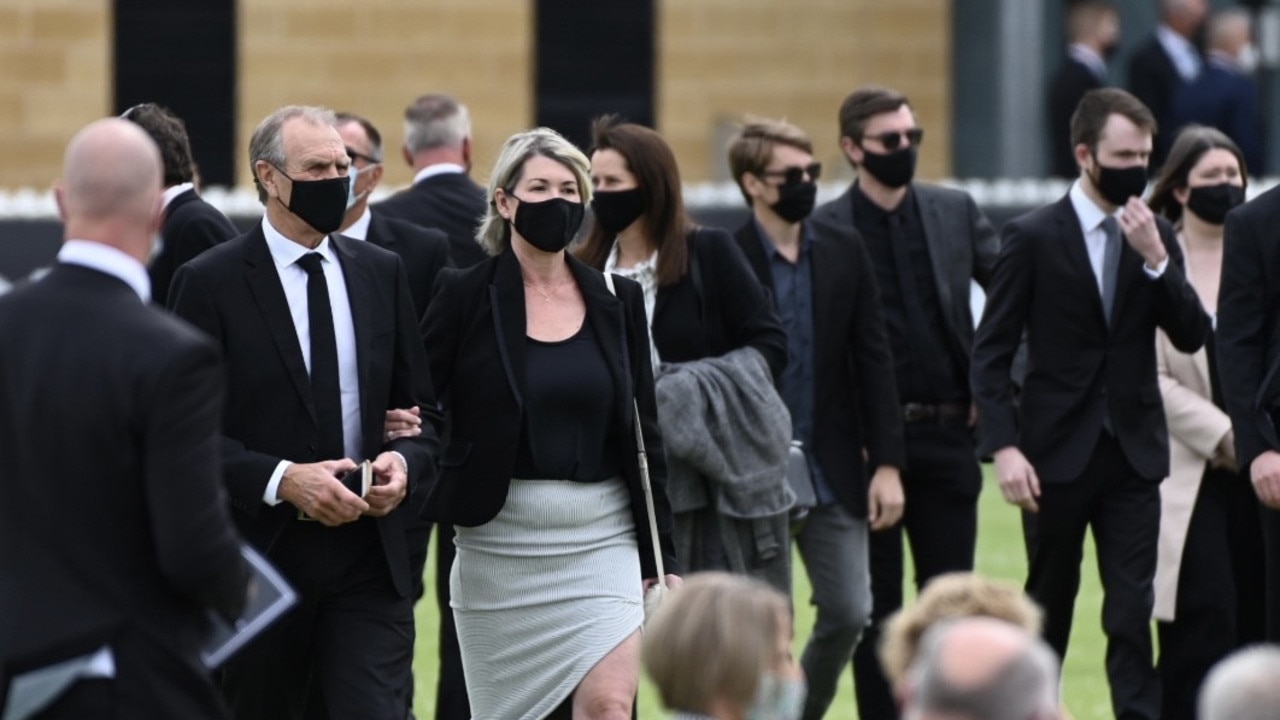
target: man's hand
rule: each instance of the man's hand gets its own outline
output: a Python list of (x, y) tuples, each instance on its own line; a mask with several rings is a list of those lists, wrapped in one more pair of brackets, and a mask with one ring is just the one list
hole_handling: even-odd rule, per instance
[(1033, 467), (1017, 447), (1009, 446), (994, 452), (994, 458), (997, 476), (1002, 494), (1007, 502), (1016, 505), (1032, 512), (1038, 512), (1038, 499), (1041, 491), (1038, 478)]
[(421, 436), (421, 409), (415, 406), (408, 409), (392, 409), (385, 412), (383, 441), (388, 442), (400, 438)]
[(393, 452), (382, 452), (372, 463), (374, 482), (367, 495), (368, 507), (364, 514), (376, 517), (382, 517), (394, 510), (405, 497), (407, 488), (407, 469), (400, 455)]
[(1251, 479), (1255, 491), (1261, 503), (1270, 509), (1280, 509), (1280, 452), (1268, 449), (1256, 457), (1252, 462), (1250, 468)]
[(868, 493), (868, 518), (871, 531), (885, 530), (893, 526), (902, 518), (905, 502), (899, 471), (895, 466), (880, 466), (876, 470), (870, 482)]
[(1160, 237), (1154, 214), (1144, 201), (1136, 197), (1131, 197), (1125, 205), (1124, 210), (1119, 216), (1118, 221), (1125, 238), (1131, 248), (1143, 258), (1147, 267), (1155, 271), (1168, 255)]
[(276, 493), (280, 499), (289, 502), (309, 516), (328, 526), (338, 526), (357, 519), (370, 508), (367, 503), (342, 485), (338, 477), (356, 467), (356, 463), (348, 458), (305, 464), (293, 463), (286, 469)]

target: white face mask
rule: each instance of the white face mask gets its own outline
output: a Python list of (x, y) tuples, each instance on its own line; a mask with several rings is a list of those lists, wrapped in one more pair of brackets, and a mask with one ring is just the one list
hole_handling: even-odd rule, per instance
[(1237, 58), (1237, 63), (1241, 70), (1248, 74), (1252, 74), (1256, 72), (1261, 62), (1261, 56), (1256, 46), (1252, 44), (1248, 44), (1242, 48)]
[(803, 676), (784, 678), (768, 673), (761, 680), (760, 687), (753, 705), (749, 708), (746, 716), (748, 720), (800, 720), (807, 695), (807, 685)]
[(359, 176), (366, 171), (377, 166), (373, 163), (364, 168), (356, 169), (353, 163), (349, 168), (348, 173), (348, 177), (350, 181), (346, 206), (349, 211), (363, 196), (368, 194), (368, 191), (357, 195), (356, 188)]

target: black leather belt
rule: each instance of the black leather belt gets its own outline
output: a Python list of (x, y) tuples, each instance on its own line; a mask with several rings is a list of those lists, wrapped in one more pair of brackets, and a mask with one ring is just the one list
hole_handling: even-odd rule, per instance
[(917, 403), (907, 403), (902, 406), (903, 419), (905, 423), (940, 422), (958, 421), (967, 423), (970, 411), (970, 405), (963, 403), (939, 403), (935, 404)]

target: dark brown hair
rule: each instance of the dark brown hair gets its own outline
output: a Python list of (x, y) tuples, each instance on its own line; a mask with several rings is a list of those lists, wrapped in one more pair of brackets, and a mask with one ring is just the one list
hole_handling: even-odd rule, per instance
[(1076, 107), (1070, 122), (1070, 135), (1072, 148), (1085, 143), (1091, 153), (1095, 152), (1102, 132), (1110, 116), (1116, 114), (1123, 116), (1140, 128), (1154, 135), (1159, 130), (1155, 119), (1148, 107), (1130, 93), (1117, 88), (1099, 88), (1087, 92)]
[[(644, 231), (658, 251), (656, 274), (658, 286), (674, 285), (686, 274), (688, 250), (687, 235), (695, 226), (685, 213), (680, 177), (674, 154), (659, 134), (650, 128), (621, 121), (618, 115), (606, 115), (595, 120), (592, 125), (592, 152), (609, 149), (619, 153), (636, 179), (645, 210), (640, 219)], [(585, 241), (576, 253), (585, 263), (602, 270), (616, 239), (593, 220)]]
[(873, 116), (889, 112), (894, 112), (904, 105), (909, 105), (908, 97), (898, 91), (878, 86), (868, 86), (854, 90), (841, 104), (838, 118), (841, 138), (847, 137), (856, 143), (861, 143), (868, 122)]
[(140, 127), (149, 135), (159, 148), (163, 164), (164, 186), (169, 187), (193, 181), (195, 166), (184, 122), (166, 107), (153, 103), (143, 103), (130, 108), (123, 113), (121, 117), (134, 123)]
[(1235, 156), (1239, 164), (1243, 187), (1247, 187), (1248, 178), (1246, 164), (1238, 145), (1225, 134), (1214, 128), (1198, 125), (1188, 125), (1180, 131), (1163, 166), (1148, 204), (1154, 212), (1175, 223), (1181, 219), (1183, 207), (1174, 196), (1174, 191), (1187, 187), (1191, 170), (1208, 151), (1215, 149), (1225, 149)]
[(749, 173), (758, 176), (765, 171), (772, 157), (774, 147), (780, 145), (791, 147), (811, 155), (813, 151), (812, 143), (802, 129), (786, 121), (760, 118), (749, 118), (729, 142), (728, 149), (728, 159), (731, 173), (748, 205), (753, 203), (742, 184), (742, 176)]

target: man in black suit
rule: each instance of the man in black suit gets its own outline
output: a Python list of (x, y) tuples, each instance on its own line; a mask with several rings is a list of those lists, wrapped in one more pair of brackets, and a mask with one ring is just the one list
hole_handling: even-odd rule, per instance
[[(426, 361), (402, 264), (397, 256), (368, 243), (350, 240), (335, 234), (345, 214), (350, 160), (331, 111), (294, 105), (272, 113), (254, 130), (249, 155), (266, 213), (260, 226), (182, 266), (175, 276), (169, 303), (175, 312), (209, 333), (220, 344), (228, 363), (228, 407), (223, 431), (224, 467), (236, 521), (247, 538), (274, 560), (301, 595), (300, 607), (227, 664), (222, 687), (239, 718), (350, 717), (404, 720), (413, 645), (412, 583), (405, 532), (405, 520), (416, 517), (432, 477), (437, 444), (432, 424), (424, 424), (421, 436), (385, 442), (384, 419), (387, 409), (420, 407), (425, 417), (436, 414)], [(371, 459), (375, 485), (362, 497), (338, 479), (363, 459)], [(310, 683), (318, 683), (324, 706), (304, 708)]]
[[(375, 217), (397, 218), (424, 227), (442, 229), (448, 236), (450, 265), (461, 268), (473, 266), (488, 257), (475, 239), (478, 226), (487, 209), (484, 190), (470, 179), (472, 140), (469, 110), (450, 95), (428, 94), (418, 98), (405, 109), (405, 142), (402, 148), (404, 159), (416, 172), (413, 185), (372, 206)], [(451, 525), (437, 523), (437, 561), (436, 596), (441, 618), (440, 641), (440, 668), (437, 692), (436, 720), (469, 720), (471, 715), (450, 604), (449, 575), (454, 559), (453, 529)]]
[(1199, 75), (1204, 65), (1197, 44), (1198, 34), (1208, 12), (1208, 0), (1159, 0), (1161, 22), (1146, 41), (1137, 48), (1130, 58), (1128, 68), (1128, 89), (1152, 111), (1159, 130), (1150, 164), (1155, 169), (1162, 165), (1178, 129), (1174, 123), (1172, 115), (1174, 101), (1178, 93)]
[[(1150, 624), (1160, 508), (1159, 483), (1169, 472), (1168, 438), (1155, 367), (1155, 329), (1161, 327), (1180, 351), (1191, 353), (1203, 345), (1209, 321), (1187, 280), (1173, 229), (1142, 202), (1155, 122), (1149, 110), (1128, 92), (1110, 88), (1088, 92), (1072, 118), (1072, 137), (1081, 174), (1065, 198), (1008, 222), (974, 349), (972, 383), (979, 410), (983, 454), (993, 454), (1002, 495), (1022, 508), (1029, 555), (1028, 593), (1045, 609), (1044, 637), (1061, 656), (1066, 656), (1085, 531), (1092, 526), (1104, 592), (1103, 627), (1108, 636), (1106, 664), (1115, 715), (1121, 718), (1160, 718), (1160, 683), (1152, 662)], [(1014, 403), (1009, 367), (1025, 332), (1029, 361), (1019, 405)]]
[(1227, 215), (1215, 337), (1222, 397), (1231, 418), (1239, 467), (1247, 473), (1261, 503), (1265, 563), (1266, 638), (1270, 642), (1280, 642), (1280, 435), (1276, 432), (1280, 422), (1280, 244), (1274, 232), (1280, 225), (1280, 188), (1270, 190)]
[(972, 570), (977, 530), (977, 499), (982, 484), (971, 431), (971, 406), (967, 376), (973, 324), (969, 301), (971, 281), (985, 285), (996, 257), (997, 239), (994, 230), (967, 193), (913, 181), (918, 147), (924, 135), (905, 96), (891, 89), (867, 86), (848, 95), (839, 112), (842, 151), (859, 172), (857, 181), (839, 198), (819, 207), (812, 216), (815, 227), (840, 228), (845, 235), (860, 235), (870, 256), (884, 315), (905, 428), (905, 461), (902, 474), (905, 497), (903, 524), (870, 536), (871, 579), (874, 604), (871, 623), (853, 658), (860, 718), (896, 718), (896, 706), (876, 653), (881, 622), (903, 604), (903, 529), (910, 539), (918, 588), (940, 573)]
[(486, 210), (484, 190), (470, 178), (472, 143), (470, 115), (466, 107), (448, 95), (429, 94), (418, 98), (404, 110), (406, 138), (402, 151), (404, 159), (415, 171), (413, 185), (374, 205), (374, 212), (408, 221), (421, 226), (441, 229), (449, 236), (451, 261), (457, 267), (470, 267), (487, 257), (475, 239), (477, 227)]
[(381, 135), (368, 119), (349, 113), (337, 113), (338, 130), (351, 160), (351, 183), (346, 214), (338, 232), (345, 237), (369, 242), (399, 255), (407, 274), (416, 315), (421, 317), (431, 296), (435, 279), (440, 269), (449, 265), (449, 241), (443, 230), (418, 226), (412, 223), (372, 213), (367, 200), (381, 181), (383, 170), (382, 162), (383, 152)]
[[(797, 127), (786, 122), (758, 120), (747, 123), (729, 144), (730, 168), (752, 210), (752, 217), (735, 236), (761, 283), (768, 287), (787, 334), (788, 360), (777, 386), (791, 413), (793, 438), (803, 443), (817, 500), (795, 540), (810, 579), (818, 618), (801, 660), (809, 686), (803, 718), (821, 720), (834, 697), (839, 680), (870, 617), (872, 606), (868, 552), (868, 530), (883, 530), (897, 523), (903, 512), (903, 493), (899, 472), (903, 457), (902, 420), (890, 352), (870, 259), (860, 237), (846, 227), (805, 221), (813, 209), (820, 166), (813, 161), (811, 140)], [(867, 467), (875, 469), (868, 483)]]
[(165, 190), (163, 197), (165, 216), (160, 235), (162, 241), (160, 251), (148, 262), (154, 303), (161, 305), (165, 303), (173, 273), (181, 265), (207, 249), (241, 234), (226, 216), (199, 196), (194, 186), (195, 166), (184, 122), (166, 108), (152, 103), (146, 103), (130, 107), (120, 116), (142, 127), (159, 147), (163, 161)]
[(1083, 95), (1090, 90), (1105, 86), (1107, 76), (1107, 62), (1118, 46), (1120, 30), (1119, 17), (1114, 5), (1108, 0), (1086, 0), (1073, 4), (1067, 14), (1067, 27), (1070, 43), (1062, 63), (1051, 79), (1047, 101), (1047, 126), (1049, 130), (1049, 151), (1053, 176), (1073, 179), (1078, 173), (1070, 142), (1070, 118)]
[[(162, 169), (158, 149), (142, 130), (121, 119), (107, 119), (88, 125), (68, 145), (63, 177), (55, 191), (67, 238), (49, 275), (0, 298), (0, 467), (0, 671), (0, 700), (5, 717), (68, 718), (129, 717), (224, 718), (227, 712), (199, 656), (213, 610), (229, 620), (238, 616), (245, 601), (248, 576), (221, 482), (218, 434), (224, 379), (217, 349), (205, 336), (149, 304), (150, 283), (144, 265), (161, 222)], [(2, 677), (11, 679), (6, 704)]]

